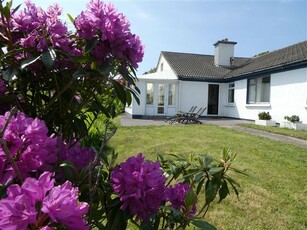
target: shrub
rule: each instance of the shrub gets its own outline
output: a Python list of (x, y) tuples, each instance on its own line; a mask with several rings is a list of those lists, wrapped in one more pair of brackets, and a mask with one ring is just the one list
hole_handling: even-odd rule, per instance
[(258, 116), (259, 120), (271, 120), (272, 118), (270, 114), (268, 113), (270, 112), (261, 112), (257, 114), (259, 115)]
[(299, 116), (295, 115), (291, 115), (293, 116), (288, 117), (290, 116), (285, 116), (284, 119), (290, 122), (296, 123), (300, 122), (300, 120)]

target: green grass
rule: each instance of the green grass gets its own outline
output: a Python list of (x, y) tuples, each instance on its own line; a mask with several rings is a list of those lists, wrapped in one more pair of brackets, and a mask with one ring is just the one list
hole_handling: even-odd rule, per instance
[(214, 225), (219, 229), (298, 229), (307, 229), (307, 207), (306, 203), (307, 191), (307, 149), (300, 148), (295, 146), (251, 135), (230, 129), (207, 125), (190, 125), (188, 126), (154, 126), (132, 127), (120, 127), (115, 135), (109, 142), (109, 146), (114, 148), (119, 155), (119, 162), (131, 156), (141, 152), (149, 159), (155, 160), (157, 154), (180, 153), (184, 154), (195, 153), (206, 153), (218, 158), (222, 149), (230, 147), (237, 155), (235, 166), (255, 176), (249, 177), (241, 175), (234, 175), (241, 185), (239, 201), (233, 193), (220, 204), (214, 203), (206, 216), (206, 220)]
[(296, 130), (285, 128), (275, 127), (261, 126), (253, 124), (239, 124), (242, 126), (255, 129), (267, 131), (273, 133), (289, 136), (305, 140), (307, 140), (307, 130)]

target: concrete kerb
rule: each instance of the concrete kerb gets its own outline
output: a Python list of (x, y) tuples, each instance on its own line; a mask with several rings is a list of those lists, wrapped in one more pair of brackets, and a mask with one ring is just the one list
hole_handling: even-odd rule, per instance
[[(307, 141), (300, 139), (282, 135), (272, 133), (260, 130), (239, 126), (238, 124), (246, 123), (247, 124), (253, 124), (253, 121), (233, 119), (223, 118), (218, 118), (216, 119), (210, 118), (208, 119), (200, 119), (205, 124), (216, 125), (222, 127), (229, 128), (240, 131), (246, 132), (250, 134), (260, 136), (274, 140), (296, 145), (303, 148), (307, 148)], [(121, 117), (121, 126), (147, 126), (154, 125), (152, 126), (171, 125), (163, 119), (134, 119), (130, 118), (126, 115), (123, 114)]]

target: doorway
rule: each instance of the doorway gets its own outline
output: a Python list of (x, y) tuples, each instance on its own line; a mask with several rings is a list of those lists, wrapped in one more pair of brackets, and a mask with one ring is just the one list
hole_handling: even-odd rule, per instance
[(219, 99), (219, 85), (213, 84), (209, 84), (208, 97), (208, 110), (207, 114), (214, 115), (218, 115)]

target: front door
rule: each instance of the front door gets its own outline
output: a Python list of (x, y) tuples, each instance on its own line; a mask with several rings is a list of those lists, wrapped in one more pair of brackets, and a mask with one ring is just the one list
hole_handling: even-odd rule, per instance
[(219, 85), (213, 84), (209, 84), (208, 97), (208, 108), (207, 113), (211, 115), (218, 115), (219, 99)]

